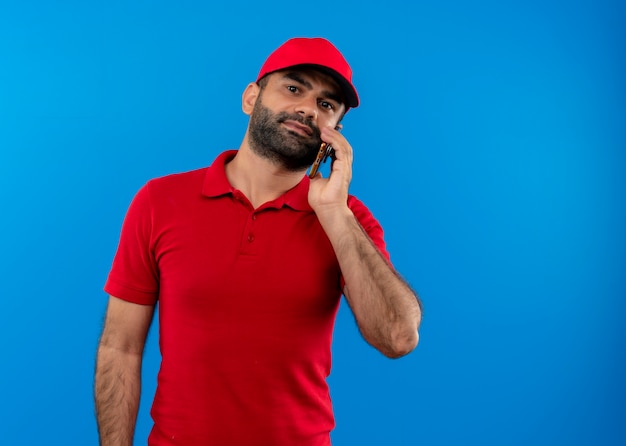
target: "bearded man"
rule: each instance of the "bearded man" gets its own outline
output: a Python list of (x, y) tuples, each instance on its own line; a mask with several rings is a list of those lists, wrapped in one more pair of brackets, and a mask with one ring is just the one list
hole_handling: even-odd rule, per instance
[[(104, 289), (110, 295), (97, 360), (94, 392), (101, 445), (132, 445), (140, 394), (142, 352), (157, 303), (159, 307), (159, 335), (162, 360), (151, 413), (154, 423), (148, 442), (153, 446), (177, 445), (314, 446), (329, 445), (334, 420), (326, 377), (330, 374), (332, 329), (342, 293), (347, 299), (364, 339), (388, 357), (397, 358), (416, 348), (422, 309), (418, 297), (394, 270), (384, 244), (382, 228), (363, 203), (348, 193), (352, 172), (352, 147), (340, 132), (344, 113), (360, 104), (350, 68), (342, 54), (325, 38), (297, 38), (287, 41), (268, 57), (258, 76), (242, 93), (242, 110), (251, 117), (239, 150), (222, 152), (209, 167), (150, 180), (136, 195), (125, 218), (118, 249)], [(316, 156), (322, 141), (335, 149), (329, 177), (305, 175)]]

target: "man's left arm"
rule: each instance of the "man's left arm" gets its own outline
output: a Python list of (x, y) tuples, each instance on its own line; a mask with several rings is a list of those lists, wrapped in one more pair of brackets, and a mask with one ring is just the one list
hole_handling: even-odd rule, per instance
[(368, 342), (388, 357), (396, 358), (407, 354), (416, 347), (419, 337), (418, 330), (421, 319), (421, 307), (418, 297), (381, 254), (359, 223), (347, 204), (348, 190), (352, 173), (352, 149), (343, 136), (334, 129), (322, 129), (322, 139), (334, 146), (336, 158), (333, 163), (330, 178), (323, 178), (319, 175), (311, 181), (309, 200), (335, 251), (345, 283), (344, 292), (362, 334)]

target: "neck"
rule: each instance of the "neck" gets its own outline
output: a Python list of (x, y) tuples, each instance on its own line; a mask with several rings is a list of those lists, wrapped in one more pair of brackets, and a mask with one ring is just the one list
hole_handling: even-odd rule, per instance
[(294, 172), (287, 170), (283, 167), (271, 161), (256, 154), (250, 147), (247, 134), (246, 134), (238, 152), (231, 162), (226, 165), (226, 175), (231, 185), (243, 193), (251, 203), (255, 209), (265, 203), (275, 199), (294, 187), (301, 181), (306, 170)]

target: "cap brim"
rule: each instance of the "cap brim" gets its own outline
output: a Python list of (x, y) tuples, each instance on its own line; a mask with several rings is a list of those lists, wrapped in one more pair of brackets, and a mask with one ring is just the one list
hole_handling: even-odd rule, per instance
[(342, 90), (343, 94), (345, 98), (345, 104), (347, 108), (354, 108), (358, 107), (359, 103), (359, 99), (356, 90), (352, 84), (344, 77), (336, 71), (332, 69), (325, 66), (314, 64), (304, 64), (298, 66), (307, 66), (313, 68), (322, 72), (332, 77), (339, 85)]
[(359, 104), (359, 98), (355, 88), (348, 80), (339, 73), (331, 68), (321, 65), (309, 63), (302, 64), (297, 64), (281, 68), (267, 72), (257, 79), (257, 83), (262, 78), (277, 71), (287, 70), (293, 68), (309, 68), (314, 69), (328, 75), (334, 79), (341, 89), (344, 97), (346, 108), (356, 108)]

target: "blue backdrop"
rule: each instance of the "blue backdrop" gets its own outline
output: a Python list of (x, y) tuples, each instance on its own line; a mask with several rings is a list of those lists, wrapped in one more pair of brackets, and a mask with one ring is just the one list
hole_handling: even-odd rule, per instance
[[(347, 114), (344, 132), (355, 149), (353, 193), (359, 196), (382, 222), (394, 264), (421, 295), (425, 305), (420, 344), (412, 355), (392, 362), (362, 342), (349, 311), (343, 304), (336, 327), (331, 385), (337, 420), (334, 445), (626, 445), (626, 338), (623, 323), (626, 307), (626, 68), (626, 9), (623, 2), (606, 0), (582, 1), (338, 1), (333, 3), (146, 1), (3, 1), (0, 5), (0, 348), (0, 442), (4, 445), (85, 445), (98, 443), (91, 395), (94, 358), (107, 298), (102, 290), (115, 250), (124, 213), (134, 193), (149, 178), (208, 165), (222, 149), (239, 147), (248, 120), (240, 108), (240, 94), (272, 50), (291, 36), (327, 36), (351, 61), (363, 106)], [(159, 361), (155, 331), (150, 332), (136, 445), (144, 444), (150, 427), (149, 408)]]

